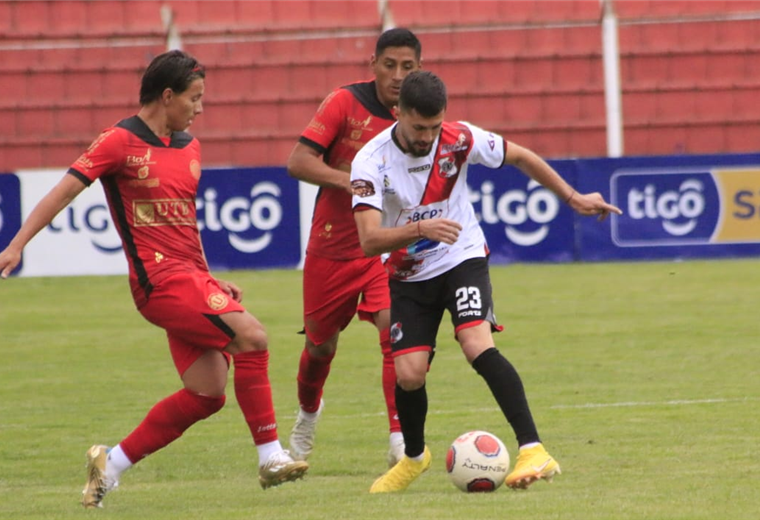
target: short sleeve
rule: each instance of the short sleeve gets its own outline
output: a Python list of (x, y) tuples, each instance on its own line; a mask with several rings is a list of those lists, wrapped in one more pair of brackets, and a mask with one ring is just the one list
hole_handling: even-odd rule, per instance
[(481, 128), (466, 122), (460, 122), (468, 127), (472, 133), (473, 139), (473, 146), (469, 158), (469, 162), (476, 164), (480, 164), (492, 168), (500, 168), (504, 163), (506, 151), (506, 141), (499, 135), (485, 130)]
[(88, 148), (71, 166), (69, 170), (70, 173), (77, 173), (86, 179), (91, 183), (102, 176), (114, 173), (123, 163), (123, 146), (121, 137), (117, 128), (110, 128), (99, 135)]
[(319, 147), (318, 151), (323, 152), (330, 147), (330, 146), (340, 133), (345, 120), (347, 98), (351, 95), (349, 91), (345, 89), (339, 89), (330, 93), (322, 102), (317, 111), (308, 125), (301, 135), (301, 142), (306, 141), (306, 144), (313, 144)]

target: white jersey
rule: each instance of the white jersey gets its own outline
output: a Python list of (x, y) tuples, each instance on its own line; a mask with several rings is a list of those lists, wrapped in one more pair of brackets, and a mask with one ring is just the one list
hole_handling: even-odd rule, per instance
[(470, 200), (466, 181), (468, 164), (481, 164), (494, 169), (503, 165), (507, 146), (501, 137), (465, 122), (444, 122), (439, 136), (427, 157), (417, 157), (405, 153), (395, 139), (395, 124), (372, 139), (356, 154), (351, 166), (351, 181), (354, 193), (352, 202), (354, 209), (365, 205), (382, 211), (382, 227), (398, 227), (424, 219), (446, 218), (457, 222), (463, 226), (458, 239), (453, 245), (421, 239), (405, 248), (381, 255), (391, 278), (408, 281), (427, 280), (442, 274), (468, 259), (487, 256), (487, 245)]

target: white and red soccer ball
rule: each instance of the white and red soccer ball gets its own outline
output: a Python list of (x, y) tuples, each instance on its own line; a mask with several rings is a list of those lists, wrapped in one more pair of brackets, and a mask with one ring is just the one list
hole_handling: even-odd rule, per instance
[(501, 440), (494, 435), (484, 431), (470, 431), (459, 436), (451, 445), (447, 453), (446, 462), (447, 471), (451, 480), (457, 488), (465, 492), (490, 492), (499, 488), (504, 482), (510, 468), (510, 458), (507, 450)]

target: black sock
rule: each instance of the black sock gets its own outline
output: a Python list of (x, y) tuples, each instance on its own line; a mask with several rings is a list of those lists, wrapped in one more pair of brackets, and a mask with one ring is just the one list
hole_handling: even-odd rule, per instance
[(492, 347), (484, 351), (473, 361), (472, 366), (485, 380), (506, 418), (514, 431), (519, 445), (535, 442), (540, 442), (536, 427), (533, 420), (521, 380), (515, 368), (496, 348)]
[(400, 424), (405, 444), (405, 454), (409, 457), (415, 457), (421, 455), (424, 451), (425, 444), (424, 433), (425, 421), (428, 407), (428, 403), (425, 385), (418, 389), (411, 391), (405, 391), (396, 383), (395, 392), (396, 405)]

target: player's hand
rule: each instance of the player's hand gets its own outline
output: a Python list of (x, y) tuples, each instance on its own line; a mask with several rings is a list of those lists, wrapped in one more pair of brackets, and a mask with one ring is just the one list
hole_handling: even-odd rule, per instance
[(17, 267), (21, 260), (21, 252), (10, 248), (10, 247), (0, 252), (0, 278), (4, 279), (8, 277), (15, 268)]
[(582, 194), (574, 191), (567, 203), (577, 212), (582, 215), (587, 216), (598, 215), (598, 221), (603, 221), (608, 217), (610, 213), (614, 213), (618, 215), (622, 215), (622, 210), (617, 207), (606, 202), (600, 193), (596, 192), (587, 194)]
[(459, 233), (462, 229), (462, 225), (453, 220), (442, 218), (433, 218), (419, 221), (419, 230), (422, 237), (435, 241), (445, 243), (452, 246), (458, 239)]
[(226, 281), (217, 279), (217, 282), (223, 291), (230, 297), (234, 300), (238, 302), (242, 302), (243, 293), (242, 289), (235, 284), (231, 282)]

